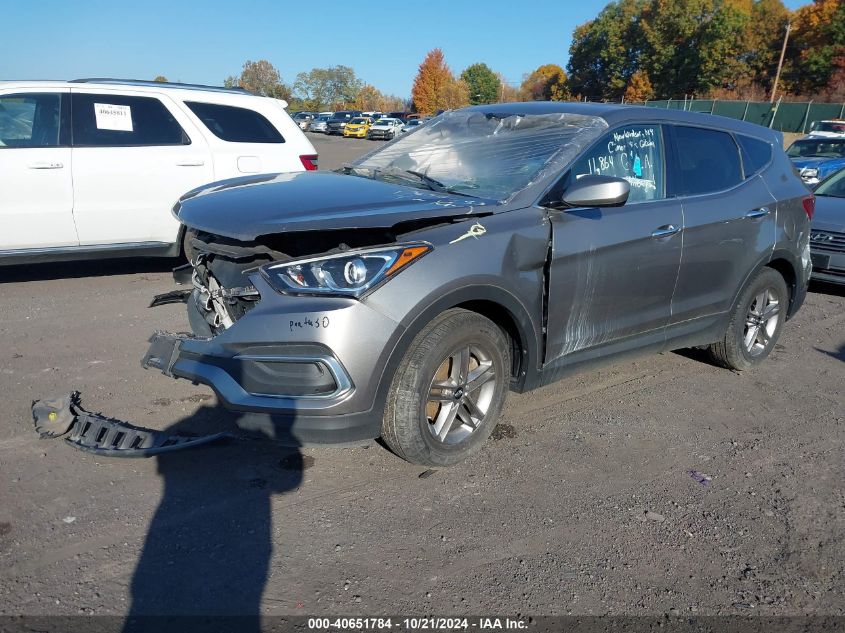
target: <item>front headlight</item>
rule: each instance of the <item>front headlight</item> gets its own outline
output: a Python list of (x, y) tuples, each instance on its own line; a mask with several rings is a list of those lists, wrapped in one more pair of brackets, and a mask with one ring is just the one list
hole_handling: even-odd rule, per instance
[(260, 270), (265, 279), (279, 292), (290, 294), (315, 294), (360, 297), (432, 250), (433, 246), (423, 243), (414, 243), (392, 247), (361, 250), (317, 258), (305, 259), (282, 263), (264, 265)]
[(803, 176), (807, 178), (817, 178), (818, 176), (818, 168), (805, 168), (802, 173), (802, 177)]

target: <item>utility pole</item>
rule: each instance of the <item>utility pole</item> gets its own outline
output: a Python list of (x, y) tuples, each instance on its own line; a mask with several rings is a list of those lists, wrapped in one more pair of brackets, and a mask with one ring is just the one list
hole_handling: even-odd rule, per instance
[(788, 21), (783, 42), (781, 53), (774, 81), (770, 98), (770, 103), (774, 103), (776, 92), (778, 87), (779, 79), (781, 72), (788, 40), (791, 29), (791, 21)]

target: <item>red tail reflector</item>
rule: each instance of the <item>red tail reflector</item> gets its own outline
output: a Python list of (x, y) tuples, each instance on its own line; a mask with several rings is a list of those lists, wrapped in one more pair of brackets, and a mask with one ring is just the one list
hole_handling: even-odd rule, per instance
[(815, 196), (809, 196), (802, 199), (802, 204), (808, 219), (812, 220), (814, 215), (815, 205)]
[(318, 169), (318, 154), (312, 155), (301, 155), (300, 159), (305, 169), (309, 171), (313, 171)]

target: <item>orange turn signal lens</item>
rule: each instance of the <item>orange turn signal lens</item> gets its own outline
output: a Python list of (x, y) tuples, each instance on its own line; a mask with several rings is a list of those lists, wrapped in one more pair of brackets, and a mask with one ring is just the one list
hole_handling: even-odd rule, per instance
[(400, 270), (413, 261), (431, 250), (431, 246), (416, 246), (405, 248), (395, 261), (385, 273), (385, 276), (389, 276)]

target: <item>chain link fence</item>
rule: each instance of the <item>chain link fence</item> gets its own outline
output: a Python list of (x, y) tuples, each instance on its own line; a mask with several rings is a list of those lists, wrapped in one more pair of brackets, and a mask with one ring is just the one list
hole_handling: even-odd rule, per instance
[(651, 107), (709, 113), (750, 122), (786, 133), (809, 133), (813, 122), (832, 119), (842, 119), (845, 115), (845, 103), (785, 102), (771, 103), (767, 102), (708, 100), (697, 99), (677, 100), (653, 100), (644, 102), (644, 106)]

